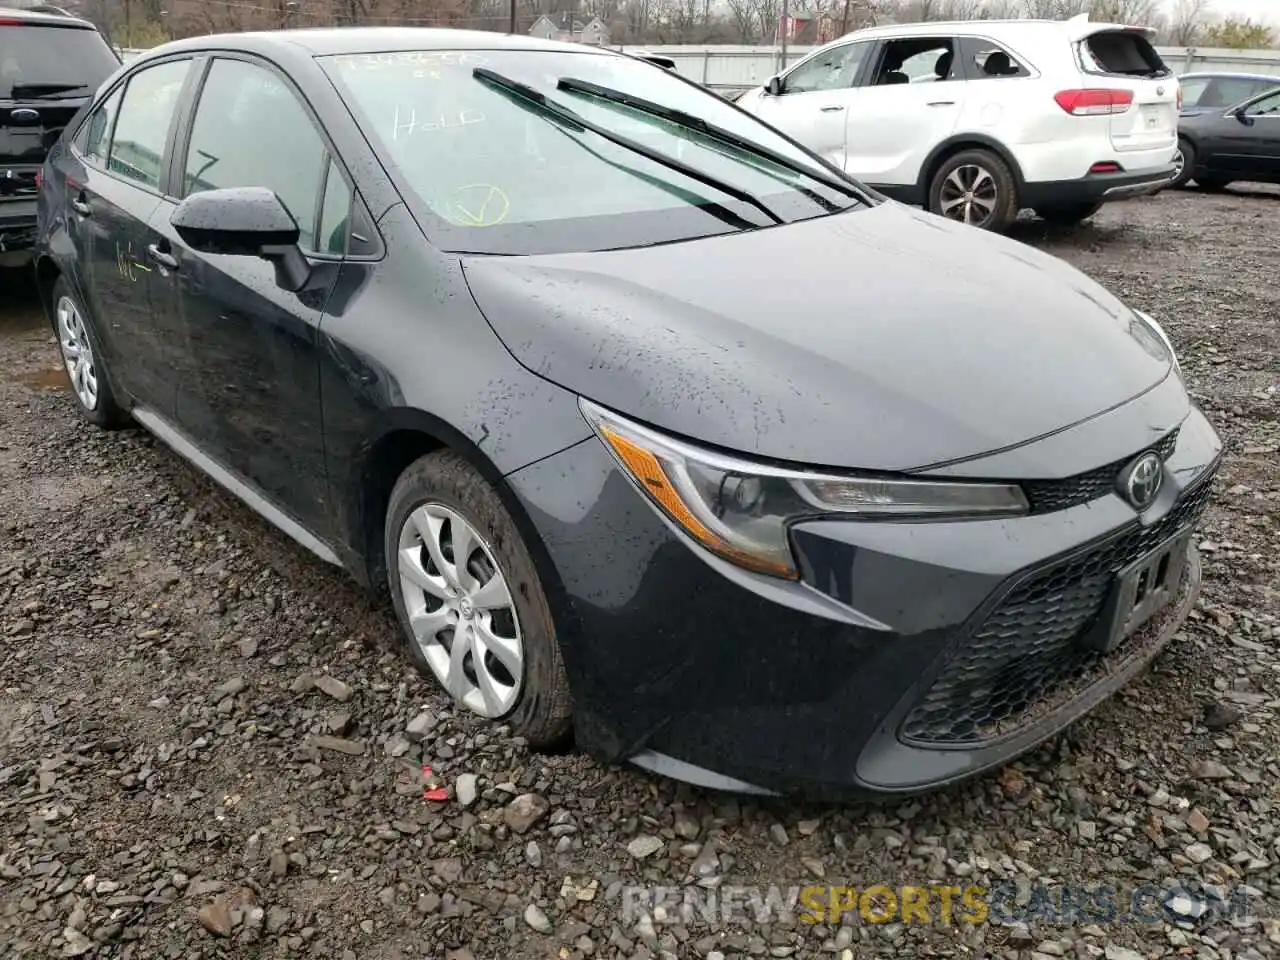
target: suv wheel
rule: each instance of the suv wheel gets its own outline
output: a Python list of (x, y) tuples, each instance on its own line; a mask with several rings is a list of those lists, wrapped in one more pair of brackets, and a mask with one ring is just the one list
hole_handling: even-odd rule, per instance
[(1019, 210), (1016, 183), (1008, 167), (1000, 157), (987, 150), (975, 149), (961, 152), (947, 159), (935, 173), (930, 184), (928, 209), (933, 213), (983, 229), (1002, 232), (1015, 220)]
[(100, 427), (110, 429), (122, 426), (128, 422), (128, 415), (117, 402), (107, 374), (100, 345), (85, 311), (64, 278), (59, 278), (52, 291), (53, 318), (60, 351), (80, 413), (88, 421)]
[(1194, 146), (1184, 138), (1179, 138), (1177, 147), (1173, 160), (1175, 175), (1168, 185), (1172, 188), (1179, 188), (1185, 186), (1190, 179), (1195, 168), (1196, 158), (1196, 152)]
[(562, 746), (571, 731), (572, 702), (558, 641), (546, 596), (518, 529), (493, 488), (470, 463), (453, 451), (440, 451), (420, 458), (407, 468), (392, 490), (385, 526), (385, 555), (393, 604), (410, 657), (421, 672), (436, 679), (457, 704), (486, 719), (501, 719), (535, 748)]
[(1052, 207), (1035, 207), (1035, 212), (1043, 221), (1056, 226), (1070, 226), (1075, 225), (1091, 217), (1101, 209), (1102, 204), (1096, 203), (1078, 203)]

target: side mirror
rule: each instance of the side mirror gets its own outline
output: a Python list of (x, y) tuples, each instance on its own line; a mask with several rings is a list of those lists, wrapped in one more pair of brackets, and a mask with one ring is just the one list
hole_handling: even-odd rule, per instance
[(783, 91), (783, 85), (780, 76), (775, 76), (770, 79), (766, 85), (765, 90), (768, 95), (775, 96), (780, 96)]
[(1238, 122), (1247, 126), (1251, 126), (1254, 121), (1252, 116), (1248, 115), (1247, 108), (1241, 107), (1234, 111), (1234, 115)]
[(310, 275), (311, 267), (298, 245), (300, 233), (297, 223), (273, 191), (259, 186), (213, 190), (192, 194), (180, 204), (171, 217), (171, 222), (183, 242), (200, 253), (259, 257), (273, 263), (278, 286), (295, 293), (304, 286)]

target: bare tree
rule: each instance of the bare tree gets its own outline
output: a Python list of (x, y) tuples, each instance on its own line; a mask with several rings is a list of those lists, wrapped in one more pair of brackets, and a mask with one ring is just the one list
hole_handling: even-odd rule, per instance
[(1089, 0), (1088, 9), (1091, 20), (1106, 22), (1141, 25), (1156, 25), (1162, 21), (1158, 0)]
[(1168, 22), (1168, 41), (1175, 45), (1185, 47), (1194, 45), (1202, 36), (1207, 26), (1211, 7), (1211, 0), (1177, 0), (1174, 6)]
[(1023, 15), (1023, 8), (1021, 0), (987, 0), (983, 8), (982, 16), (987, 19), (1003, 20), (1008, 19), (1017, 19)]
[(1086, 11), (1088, 4), (1088, 0), (1024, 0), (1023, 5), (1025, 16), (1034, 19), (1047, 19), (1056, 20), (1067, 19)]

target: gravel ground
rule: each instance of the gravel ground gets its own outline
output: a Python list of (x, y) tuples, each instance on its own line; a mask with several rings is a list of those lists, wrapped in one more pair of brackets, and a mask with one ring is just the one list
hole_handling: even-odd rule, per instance
[[(716, 796), (574, 755), (532, 756), (521, 743), (456, 712), (393, 651), (394, 621), (344, 578), (309, 558), (138, 430), (105, 435), (79, 422), (31, 292), (5, 279), (0, 308), (0, 955), (116, 957), (514, 958), (944, 955), (1135, 958), (1174, 955), (1247, 958), (1280, 954), (1279, 792), (1280, 608), (1276, 521), (1280, 513), (1280, 332), (1280, 190), (1170, 194), (1106, 208), (1095, 224), (1052, 236), (1036, 223), (1021, 226), (1020, 238), (1064, 257), (1164, 322), (1183, 354), (1190, 387), (1229, 443), (1225, 470), (1202, 532), (1206, 582), (1194, 619), (1150, 672), (1059, 739), (998, 774), (902, 805), (837, 808)], [(753, 923), (743, 910), (728, 923), (626, 912), (624, 887), (697, 881), (694, 891), (790, 884), (982, 884), (1029, 883), (1135, 886), (1177, 880), (1212, 885), (1156, 923), (1058, 922), (1044, 909), (1015, 924), (799, 922), (798, 913)], [(1250, 895), (1249, 916), (1200, 911), (1217, 885)], [(429, 764), (447, 799), (426, 799), (422, 764)]]

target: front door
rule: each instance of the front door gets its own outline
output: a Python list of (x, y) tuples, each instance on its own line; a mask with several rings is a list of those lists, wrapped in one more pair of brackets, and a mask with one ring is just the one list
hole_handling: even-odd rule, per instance
[(63, 158), (70, 209), (66, 212), (71, 234), (87, 267), (84, 287), (88, 308), (102, 333), (116, 385), (135, 400), (168, 414), (173, 409), (174, 387), (172, 354), (176, 344), (170, 319), (153, 309), (156, 270), (147, 250), (155, 241), (148, 224), (159, 205), (175, 111), (191, 65), (190, 59), (169, 61), (141, 70), (94, 111), (84, 134)]
[(857, 81), (872, 42), (860, 41), (830, 47), (811, 55), (782, 77), (782, 91), (776, 95), (765, 92), (753, 96), (749, 102), (738, 101), (740, 106), (791, 137), (840, 169), (846, 168), (846, 124), (850, 116), (859, 109)]
[(956, 129), (968, 89), (956, 56), (956, 38), (945, 36), (886, 40), (881, 43), (856, 107), (849, 115), (847, 169), (851, 175), (873, 185), (913, 186), (918, 182), (922, 166), (929, 153)]
[(1213, 171), (1241, 179), (1264, 181), (1280, 181), (1280, 89), (1266, 95), (1243, 107), (1239, 117), (1232, 115), (1218, 121), (1219, 135), (1214, 156), (1209, 159)]
[(275, 192), (300, 226), (300, 247), (312, 258), (313, 279), (301, 292), (288, 292), (276, 284), (274, 266), (259, 258), (199, 253), (186, 246), (169, 222), (177, 202), (165, 200), (151, 219), (171, 272), (173, 305), (184, 330), (174, 425), (207, 453), (309, 529), (323, 536), (329, 515), (318, 375), (318, 326), (343, 253), (343, 233), (325, 220), (346, 216), (352, 195), (342, 172), (333, 161), (313, 119), (287, 81), (264, 63), (217, 57), (211, 63), (193, 117), (188, 148), (181, 163), (184, 196), (206, 190), (248, 186), (267, 187)]

